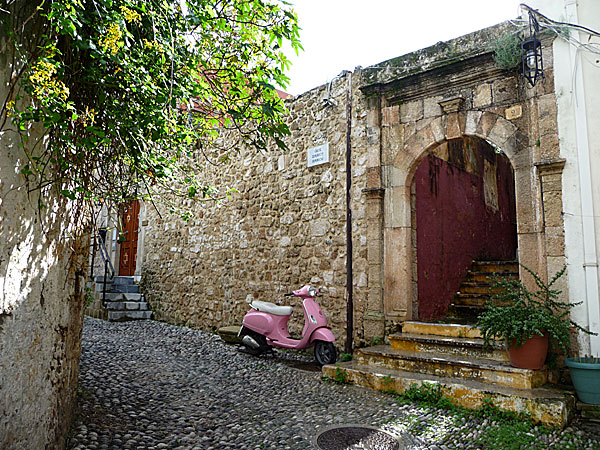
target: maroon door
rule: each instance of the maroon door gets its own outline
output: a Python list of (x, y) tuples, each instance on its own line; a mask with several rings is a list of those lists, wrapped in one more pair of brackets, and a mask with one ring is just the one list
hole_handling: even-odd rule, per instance
[(139, 201), (133, 200), (130, 204), (125, 207), (123, 214), (123, 218), (122, 222), (123, 226), (123, 240), (121, 241), (120, 252), (119, 275), (122, 276), (130, 276), (134, 275), (136, 267), (137, 246), (138, 240), (139, 216), (139, 210), (140, 208)]

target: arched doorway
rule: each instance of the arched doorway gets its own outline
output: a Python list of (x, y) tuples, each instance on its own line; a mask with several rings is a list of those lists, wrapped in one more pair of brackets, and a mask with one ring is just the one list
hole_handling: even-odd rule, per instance
[(416, 237), (417, 305), (419, 320), (432, 320), (444, 318), (448, 307), (473, 260), (506, 261), (516, 259), (517, 239), (514, 172), (509, 159), (481, 138), (466, 136), (444, 142), (435, 147), (418, 165), (413, 178), (414, 208), (413, 226)]

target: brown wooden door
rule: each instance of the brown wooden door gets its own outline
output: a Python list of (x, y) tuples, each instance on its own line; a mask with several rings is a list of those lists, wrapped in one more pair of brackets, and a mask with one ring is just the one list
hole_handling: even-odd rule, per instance
[(129, 205), (125, 206), (122, 219), (124, 240), (121, 241), (120, 252), (119, 275), (122, 276), (131, 276), (135, 274), (136, 265), (139, 221), (139, 212), (140, 206), (139, 201), (133, 200)]

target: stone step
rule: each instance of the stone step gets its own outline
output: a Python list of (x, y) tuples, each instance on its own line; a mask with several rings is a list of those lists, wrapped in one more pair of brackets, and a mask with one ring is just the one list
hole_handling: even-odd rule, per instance
[(487, 294), (489, 295), (500, 292), (498, 288), (494, 288), (490, 283), (478, 282), (468, 282), (464, 281), (466, 282), (461, 283), (459, 293), (464, 294)]
[(518, 262), (514, 261), (473, 261), (472, 266), (473, 271), (481, 272), (496, 273), (500, 274), (506, 272), (517, 273), (517, 275), (519, 271), (519, 267)]
[(139, 293), (139, 286), (134, 284), (113, 284), (111, 287), (110, 291), (112, 292), (129, 293)]
[(355, 361), (351, 361), (334, 365), (325, 365), (322, 369), (322, 375), (334, 379), (340, 370), (344, 371), (349, 382), (382, 391), (394, 391), (401, 394), (414, 385), (420, 386), (424, 383), (432, 383), (440, 385), (444, 394), (451, 399), (453, 403), (471, 409), (480, 408), (488, 398), (500, 408), (516, 412), (528, 412), (535, 421), (550, 426), (564, 428), (573, 415), (575, 408), (575, 399), (572, 394), (549, 387), (541, 387), (533, 389), (520, 389), (483, 383), (476, 380), (468, 380), (451, 377), (443, 377), (411, 372), (362, 365)]
[(489, 346), (485, 347), (483, 339), (477, 338), (449, 337), (405, 333), (389, 335), (390, 345), (393, 349), (413, 352), (428, 353), (432, 353), (488, 359), (501, 362), (509, 362), (504, 343), (492, 341)]
[(591, 404), (587, 404), (580, 401), (578, 401), (576, 405), (577, 409), (580, 413), (582, 418), (595, 421), (600, 422), (600, 405)]
[(488, 359), (435, 353), (421, 353), (394, 349), (388, 345), (382, 345), (359, 349), (355, 358), (359, 364), (433, 375), (455, 377), (523, 389), (531, 389), (544, 385), (548, 379), (548, 373), (546, 368), (539, 370), (522, 369), (513, 367), (509, 364)]
[[(142, 293), (133, 293), (111, 292), (107, 292), (105, 295), (105, 299), (108, 301), (142, 301), (144, 297)], [(102, 301), (103, 296), (103, 292), (97, 292), (95, 296)]]
[(152, 311), (108, 311), (108, 321), (122, 321), (137, 320), (152, 319)]
[(458, 293), (454, 297), (454, 305), (473, 306), (478, 306), (485, 307), (490, 300), (490, 296), (487, 294)]
[(112, 310), (123, 310), (134, 311), (132, 310), (149, 311), (148, 302), (140, 302), (118, 301), (114, 302), (108, 301), (104, 303), (105, 309)]
[(454, 304), (449, 305), (446, 318), (453, 321), (459, 321), (464, 324), (473, 324), (477, 321), (477, 317), (486, 310), (486, 307), (482, 305), (463, 305), (452, 303)]
[(432, 323), (413, 321), (407, 321), (402, 323), (402, 332), (412, 334), (427, 335), (451, 337), (460, 337), (476, 339), (482, 337), (479, 329), (471, 327), (470, 325), (456, 324), (454, 323), (450, 324)]
[[(470, 282), (493, 283), (494, 274), (490, 272), (477, 271), (473, 271), (469, 270), (467, 273), (465, 281)], [(505, 273), (498, 274), (505, 278), (512, 279), (518, 279), (519, 277), (518, 272), (503, 272)]]
[(234, 326), (229, 326), (218, 328), (217, 332), (222, 339), (226, 342), (231, 343), (241, 343), (241, 339), (238, 336), (241, 327), (238, 325)]
[[(111, 279), (110, 277), (107, 277), (107, 283), (118, 284), (130, 285), (135, 283), (134, 278), (133, 276), (116, 276)], [(97, 276), (93, 278), (96, 283), (98, 283), (103, 284), (104, 280), (104, 276)]]

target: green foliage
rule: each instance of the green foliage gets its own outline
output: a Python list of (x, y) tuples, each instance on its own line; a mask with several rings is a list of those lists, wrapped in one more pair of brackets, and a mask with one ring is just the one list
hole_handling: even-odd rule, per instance
[(338, 366), (336, 366), (335, 374), (334, 377), (334, 381), (339, 384), (348, 384), (349, 382), (348, 376), (346, 371)]
[(371, 345), (374, 346), (380, 345), (383, 341), (382, 338), (378, 337), (374, 337), (372, 340), (372, 341)]
[(403, 400), (417, 403), (444, 409), (454, 409), (455, 406), (450, 399), (443, 394), (442, 386), (436, 383), (423, 382), (420, 386), (415, 383), (411, 384), (407, 390), (402, 394), (400, 396)]
[(572, 321), (569, 316), (570, 310), (579, 303), (562, 303), (557, 299), (561, 291), (552, 288), (562, 276), (566, 270), (566, 266), (561, 270), (547, 283), (527, 267), (520, 265), (534, 278), (538, 290), (531, 291), (519, 280), (513, 280), (497, 278), (493, 283), (494, 287), (498, 289), (498, 293), (493, 295), (486, 311), (479, 316), (476, 325), (481, 329), (485, 343), (489, 345), (490, 340), (497, 338), (510, 340), (514, 340), (517, 346), (535, 335), (543, 335), (544, 332), (548, 333), (551, 339), (560, 350), (567, 354), (570, 343), (572, 329), (577, 329), (590, 334), (594, 334), (584, 329)]
[(93, 292), (92, 288), (88, 287), (85, 288), (84, 301), (84, 305), (86, 308), (88, 307), (93, 303), (94, 299)]
[(341, 357), (342, 362), (347, 362), (352, 360), (353, 359), (353, 355), (350, 353), (343, 353), (342, 352)]
[(502, 69), (512, 69), (520, 65), (522, 59), (520, 41), (516, 34), (507, 34), (496, 40), (493, 46), (494, 52), (493, 58), (497, 66)]
[[(290, 132), (282, 119), (284, 107), (273, 86), (287, 84), (288, 79), (284, 73), (290, 63), (281, 50), (284, 42), (299, 50), (297, 17), (286, 2), (263, 0), (185, 0), (54, 0), (43, 2), (36, 8), (24, 1), (15, 3), (28, 11), (0, 11), (19, 62), (14, 62), (9, 98), (3, 99), (0, 120), (3, 130), (11, 121), (26, 143), (31, 124), (43, 123), (48, 146), (24, 145), (30, 159), (20, 170), (32, 189), (43, 192), (52, 185), (68, 199), (80, 201), (103, 201), (118, 204), (137, 198), (147, 198), (159, 187), (183, 198), (211, 200), (218, 194), (216, 188), (203, 184), (201, 164), (210, 150), (218, 161), (227, 161), (230, 152), (243, 143), (265, 148), (270, 140), (284, 148), (283, 137)], [(225, 132), (238, 137), (238, 143), (231, 147), (219, 147), (218, 140)], [(35, 33), (22, 33), (25, 22), (39, 23)]]

